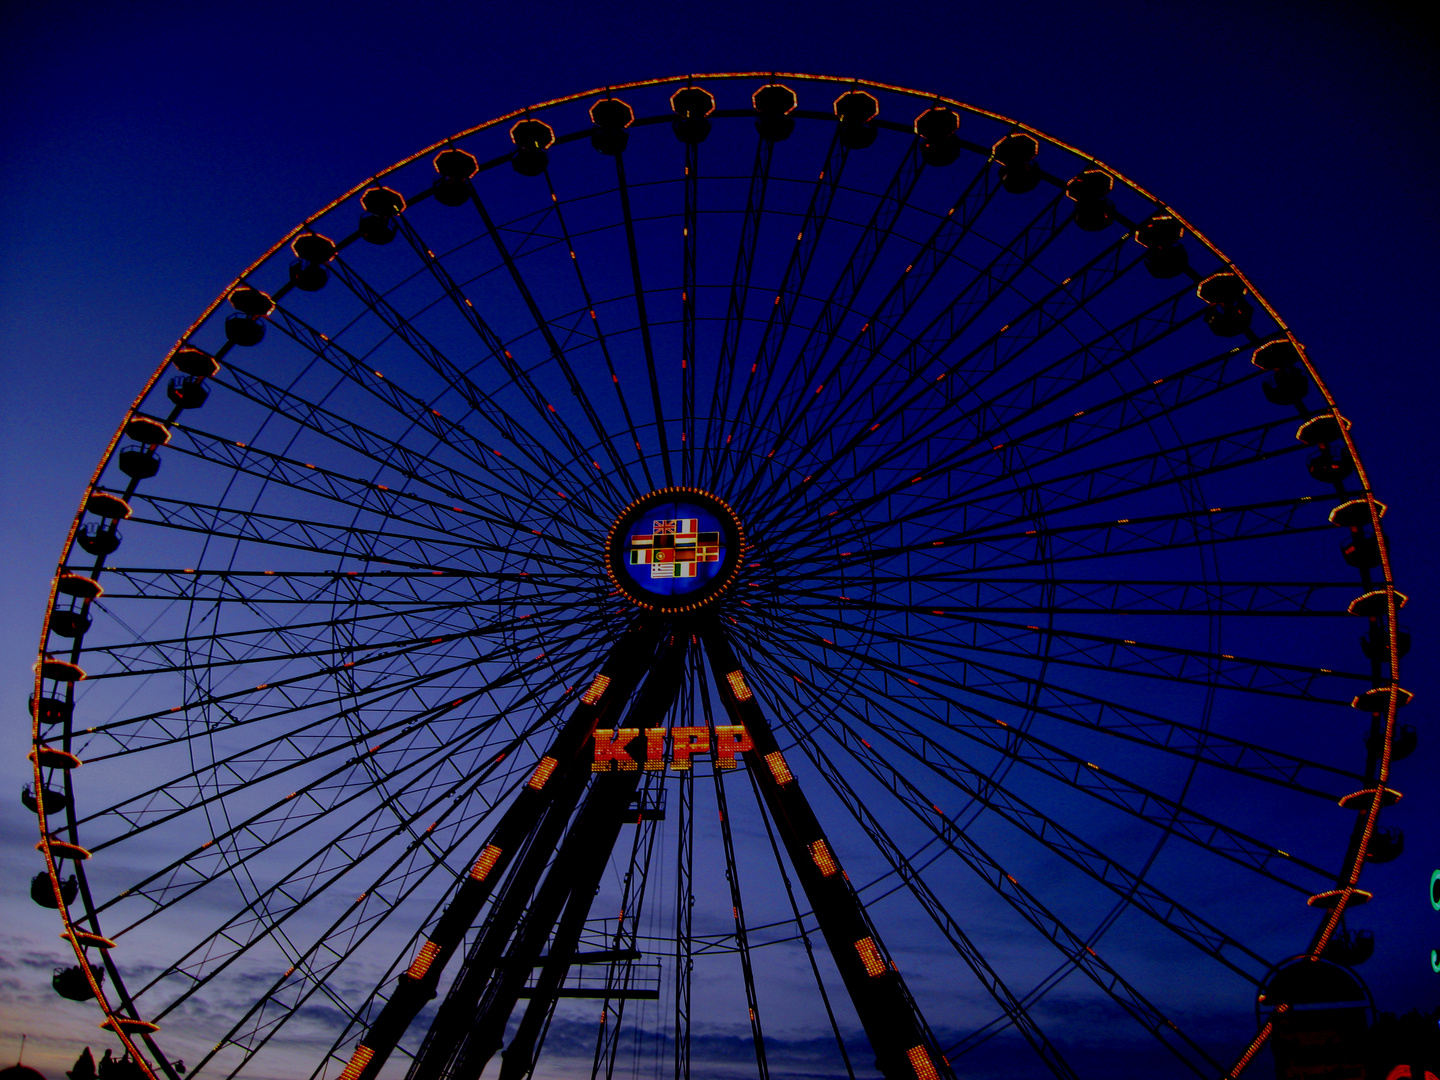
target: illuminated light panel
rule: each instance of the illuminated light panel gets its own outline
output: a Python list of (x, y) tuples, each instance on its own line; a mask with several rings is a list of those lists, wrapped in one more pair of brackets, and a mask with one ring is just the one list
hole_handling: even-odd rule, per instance
[(476, 881), (484, 881), (497, 862), (502, 852), (501, 848), (493, 844), (488, 844), (483, 850), (470, 872), (469, 877)]
[(726, 679), (737, 701), (747, 701), (752, 699), (753, 695), (747, 684), (741, 671), (737, 670), (726, 675)]
[(554, 772), (558, 765), (558, 760), (546, 754), (541, 759), (526, 786), (538, 791), (542, 788)]
[(715, 730), (715, 768), (723, 770), (736, 768), (736, 754), (751, 751), (755, 748), (753, 741), (742, 725), (716, 725)]
[(855, 942), (855, 948), (865, 967), (867, 974), (872, 977), (878, 977), (886, 973), (886, 964), (873, 938), (865, 937)]
[(777, 783), (783, 785), (794, 781), (794, 777), (785, 761), (781, 752), (779, 750), (766, 755), (764, 759)]
[(407, 977), (416, 980), (423, 978), (429, 969), (440, 948), (440, 944), (427, 939), (420, 948), (410, 966), (405, 973)]
[(347, 1066), (340, 1075), (339, 1080), (356, 1080), (374, 1055), (373, 1049), (360, 1043), (356, 1048), (355, 1052)]
[(594, 705), (600, 700), (611, 681), (610, 677), (603, 674), (597, 674), (588, 689), (582, 694), (581, 701), (588, 705)]
[(807, 846), (814, 863), (824, 877), (831, 877), (839, 871), (838, 863), (825, 840), (821, 839)]
[(918, 1045), (906, 1051), (908, 1060), (918, 1080), (940, 1080), (940, 1074), (923, 1045)]
[[(592, 766), (592, 772), (610, 772), (612, 764), (620, 771), (637, 771), (640, 767), (638, 762), (626, 751), (625, 747), (640, 735), (640, 729), (620, 728), (611, 733), (597, 730), (594, 736), (595, 751)], [(689, 729), (675, 729), (680, 732)]]

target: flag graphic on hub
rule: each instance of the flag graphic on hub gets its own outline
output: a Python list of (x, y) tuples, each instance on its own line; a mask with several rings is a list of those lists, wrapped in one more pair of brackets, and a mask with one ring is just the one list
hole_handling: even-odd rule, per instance
[(629, 539), (628, 556), (631, 566), (649, 565), (651, 578), (692, 578), (696, 576), (697, 564), (718, 562), (720, 558), (719, 532), (699, 532), (699, 519), (693, 518), (654, 520), (651, 533), (632, 534)]

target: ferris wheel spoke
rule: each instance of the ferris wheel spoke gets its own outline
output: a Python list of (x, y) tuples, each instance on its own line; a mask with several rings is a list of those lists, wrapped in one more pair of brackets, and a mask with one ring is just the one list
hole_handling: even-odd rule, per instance
[[(220, 663), (251, 663), (293, 656), (322, 644), (333, 646), (334, 616), (310, 622), (277, 622), (263, 627), (211, 633), (206, 638), (206, 647), (221, 657)], [(151, 653), (171, 670), (183, 668), (193, 640), (186, 636), (135, 643), (84, 646), (79, 653), (89, 662), (97, 658), (113, 661), (114, 665), (106, 674), (112, 677), (142, 670), (133, 666)], [(375, 631), (383, 629), (372, 624), (395, 622), (408, 626), (411, 619), (422, 619), (425, 626), (453, 632), (458, 628), (441, 620), (445, 615), (453, 616), (462, 602), (451, 601), (408, 608), (397, 607), (350, 617), (347, 622)], [(94, 606), (108, 615), (107, 605), (97, 601)]]
[[(505, 744), (506, 753), (488, 755), (483, 768), (428, 787), (405, 813), (392, 800), (386, 812), (378, 807), (327, 838), (318, 856), (310, 853), (235, 913), (141, 989), (143, 995), (170, 975), (192, 968), (205, 970), (185, 992), (164, 1007), (168, 1013), (230, 965), (266, 939), (317, 899), (326, 896), (346, 875), (395, 843), (410, 839), (400, 856), (382, 872), (380, 880), (388, 878), (404, 858), (426, 858), (424, 874), (439, 870), (455, 875), (447, 860), (460, 846), (473, 843), (473, 835), (513, 793), (512, 788), (533, 770), (534, 761), (519, 769), (516, 762), (500, 766), (554, 715), (551, 711)], [(341, 795), (322, 807), (314, 792), (327, 789), (322, 781), (307, 789), (316, 806), (297, 821), (288, 816), (265, 820), (285, 804), (276, 803), (229, 830), (228, 841), (267, 824), (275, 827), (274, 835), (253, 836), (252, 844), (273, 848), (329, 815), (337, 815), (365, 794), (341, 788)], [(184, 898), (173, 896), (158, 899), (139, 892), (154, 902), (155, 908), (125, 928), (130, 931)], [(410, 772), (422, 778), (434, 765), (423, 758), (407, 763), (399, 778)], [(236, 846), (226, 865), (227, 872), (254, 856)], [(495, 798), (487, 800), (480, 790), (481, 782), (503, 779)], [(443, 824), (451, 837), (447, 846), (434, 841), (435, 829)], [(203, 887), (219, 875), (210, 875), (187, 887), (187, 894)], [(212, 944), (219, 938), (232, 949), (228, 954), (216, 952)], [(469, 738), (469, 734), (454, 747), (438, 747), (430, 753), (437, 758)], [(429, 828), (419, 824), (432, 815), (438, 815)]]
[[(1092, 730), (1329, 801), (1338, 797), (1334, 791), (1311, 786), (1323, 782), (1340, 783), (1342, 791), (1362, 779), (1358, 774), (1196, 726), (1067, 687), (1050, 679), (979, 661), (949, 643), (932, 642), (909, 633), (870, 627), (863, 631), (865, 638), (888, 646), (898, 658), (893, 662), (870, 659), (873, 666), (895, 679), (902, 672), (924, 673), (925, 685), (945, 688), (940, 692), (958, 695), (943, 699), (969, 713), (966, 694)], [(871, 654), (846, 646), (825, 644), (824, 651), (857, 663)], [(832, 633), (855, 630), (840, 621), (824, 621), (812, 616)], [(907, 674), (906, 682), (919, 686), (920, 682)], [(1333, 700), (1324, 703), (1343, 706), (1349, 703)], [(789, 648), (796, 656), (802, 655), (793, 643)], [(820, 658), (806, 656), (812, 665)]]
[[(482, 419), (505, 440), (523, 452), (529, 460), (552, 475), (560, 470), (554, 455), (534, 438), (534, 432), (482, 389), (411, 322), (405, 318), (351, 265), (338, 256), (333, 262), (336, 275), (369, 310), (435, 374), (441, 378)], [(504, 363), (504, 345), (492, 334), (481, 334), (493, 357)], [(406, 235), (413, 245), (423, 245), (407, 221), (405, 228)], [(443, 279), (453, 289), (459, 290), (447, 276)]]
[[(838, 398), (833, 394), (824, 413), (815, 410), (814, 431), (825, 432), (845, 414), (880, 416), (909, 389), (935, 380), (930, 365), (940, 360), (1034, 264), (1071, 221), (1058, 194), (1046, 208), (1000, 248), (1000, 252), (919, 331), (909, 338), (893, 359), (882, 358), (891, 337), (901, 332), (898, 322), (880, 342), (870, 337), (872, 347), (861, 353), (859, 371), (869, 376), (849, 384), (836, 372), (836, 379), (845, 390)], [(993, 373), (1014, 358), (1003, 354), (1012, 341), (1028, 344), (1021, 329), (1041, 337), (1081, 308), (1090, 290), (1102, 290), (1124, 271), (1119, 260), (1124, 240), (1114, 242), (1063, 285), (1057, 285), (1029, 306), (1014, 324), (1017, 333), (1006, 339), (998, 331), (970, 353), (944, 368), (948, 375), (973, 366), (976, 359), (987, 356)], [(1074, 296), (1065, 291), (1076, 278), (1082, 281)], [(871, 404), (867, 410), (859, 406), (867, 398)], [(869, 333), (868, 325), (859, 338)]]
[[(548, 350), (551, 360), (559, 367), (567, 385), (580, 405), (588, 426), (598, 442), (604, 443), (613, 467), (612, 472), (597, 470), (592, 479), (623, 503), (638, 494), (628, 482), (624, 493), (616, 486), (614, 477), (627, 475), (620, 458), (610, 445), (609, 434), (584, 390), (574, 368), (519, 269), (515, 256), (510, 250), (473, 184), (470, 189), (470, 201), (479, 214), (489, 237), (511, 278)], [(582, 441), (571, 430), (564, 417), (553, 404), (545, 400), (543, 389), (532, 381), (514, 361), (505, 365), (512, 381), (525, 388), (542, 419), (558, 431), (567, 449), (580, 461), (589, 460), (583, 451)], [(463, 313), (481, 330), (487, 329), (473, 305), (467, 299)], [(552, 198), (551, 210), (559, 221), (558, 198)], [(438, 271), (443, 269), (437, 258), (431, 260)], [(457, 299), (462, 295), (455, 286), (450, 290)], [(510, 355), (502, 347), (503, 360), (510, 361)], [(591, 477), (577, 478), (578, 483), (585, 484)], [(407, 235), (414, 235), (412, 227)]]
[[(492, 553), (509, 554), (513, 549), (518, 515), (505, 519), (485, 509), (479, 512), (426, 498), (411, 492), (392, 490), (388, 485), (352, 478), (344, 473), (250, 446), (238, 447), (233, 441), (186, 430), (188, 445), (170, 444), (180, 453), (225, 466), (235, 474), (254, 476), (276, 485), (311, 496), (317, 506), (336, 505), (396, 522), (406, 527), (428, 530), (446, 536), (469, 533), (476, 538), (475, 548)], [(536, 521), (540, 524), (553, 525), (555, 521)]]
[[(666, 486), (674, 486), (674, 479), (654, 348), (641, 269), (641, 264), (629, 187), (626, 175), (623, 152), (614, 155), (618, 193), (628, 249), (634, 300), (648, 378), (656, 433)], [(636, 450), (644, 457), (644, 452), (637, 439)]]
[[(929, 476), (949, 480), (959, 466), (972, 467), (988, 459), (987, 475), (997, 477), (1040, 468), (1082, 450), (1092, 450), (1109, 440), (1257, 378), (1258, 372), (1243, 361), (1246, 353), (1234, 348), (1119, 395), (990, 446), (983, 445), (987, 438), (1004, 436), (1002, 429), (992, 428), (982, 432), (982, 440), (960, 434), (948, 447), (943, 432), (931, 430), (934, 458)], [(908, 478), (897, 477), (886, 490), (889, 495), (901, 491)]]
[[(487, 544), (442, 534), (433, 536), (398, 533), (392, 530), (354, 527), (333, 522), (262, 513), (136, 493), (132, 501), (154, 507), (158, 517), (132, 516), (131, 522), (206, 534), (216, 538), (273, 548), (295, 549), (410, 568), (475, 571), (475, 565), (446, 565), (450, 560), (487, 551)], [(520, 555), (537, 562), (571, 566), (575, 547), (572, 542), (525, 528), (525, 522), (516, 522), (517, 544), (498, 553)]]
[[(388, 378), (350, 353), (288, 309), (277, 305), (269, 320), (298, 345), (329, 365), (352, 384), (359, 387), (411, 425), (453, 448), (473, 444), (477, 453), (468, 456), (483, 468), (494, 458), (504, 458), (504, 454), (498, 447), (471, 433), (457, 422), (446, 419), (429, 400), (398, 385), (393, 376)], [(517, 450), (545, 475), (555, 472), (553, 454), (547, 454), (544, 460), (535, 459), (524, 445), (517, 444)], [(522, 492), (531, 502), (542, 501), (547, 497), (544, 484), (532, 478)], [(523, 467), (508, 474), (511, 478), (527, 475)], [(477, 404), (467, 400), (466, 407), (474, 410)]]
[[(1089, 761), (1039, 737), (1026, 728), (992, 716), (965, 699), (969, 688), (933, 676), (926, 681), (927, 694), (900, 666), (857, 654), (857, 659), (868, 663), (869, 682), (853, 681), (855, 693), (885, 694), (928, 716), (941, 729), (966, 738), (1002, 759), (1011, 759), (1153, 826), (1158, 834), (1172, 832), (1198, 846), (1298, 892), (1307, 893), (1312, 890), (1281, 875), (1275, 867), (1293, 867), (1333, 882), (1335, 875), (1268, 842), (1253, 837)], [(758, 657), (773, 657), (773, 651), (752, 637), (739, 639)], [(800, 677), (780, 660), (778, 669), (792, 680)], [(948, 715), (952, 709), (967, 719), (962, 725)], [(938, 701), (946, 712), (936, 712), (932, 704)]]
[(1060, 1052), (1045, 1035), (1036, 1018), (1013, 993), (924, 878), (877, 817), (843, 779), (822, 749), (812, 743), (806, 743), (805, 752), (832, 790), (836, 791), (846, 809), (910, 894), (917, 902), (1011, 1024), (1017, 1028), (1049, 1071), (1057, 1077), (1074, 1079), (1077, 1075)]
[[(917, 450), (925, 449), (929, 474), (940, 477), (958, 455), (974, 454), (982, 440), (985, 451), (1011, 424), (1057, 401), (1127, 362), (1189, 321), (1201, 317), (1198, 309), (1187, 317), (1179, 315), (1178, 306), (1189, 293), (1184, 289), (1024, 378), (1020, 383), (997, 390), (988, 398), (978, 396), (981, 386), (1019, 361), (1096, 298), (1142, 261), (1139, 257), (1126, 262), (1123, 238), (1040, 298), (1021, 315), (966, 354), (935, 371), (947, 348), (970, 327), (957, 328), (944, 347), (928, 353), (928, 359), (915, 360), (916, 338), (895, 364), (877, 364), (875, 379), (816, 418), (805, 445), (810, 449), (839, 429), (853, 432), (815, 473), (823, 479), (835, 465), (850, 460), (863, 445), (876, 450), (862, 459), (861, 477), (885, 467), (908, 468)], [(876, 421), (867, 429), (856, 426), (857, 417)], [(997, 459), (981, 453), (980, 460), (993, 467)], [(897, 424), (903, 430), (897, 438), (887, 434)]]
[[(435, 438), (437, 447), (444, 447), (477, 467), (474, 471), (456, 470), (406, 443), (381, 434), (270, 383), (228, 362), (225, 369), (214, 381), (246, 399), (283, 416), (296, 427), (313, 432), (450, 498), (507, 521), (525, 513), (543, 487), (541, 480), (524, 471), (493, 449), (477, 443), (474, 452), (468, 448), (475, 441), (461, 429), (447, 425), (439, 435), (431, 428), (444, 418), (431, 416), (429, 421), (415, 422), (414, 426)], [(506, 480), (503, 486), (487, 478), (493, 475)], [(465, 439), (454, 438), (458, 431)]]
[[(932, 832), (981, 879), (1110, 998), (1197, 1075), (1210, 1078), (1221, 1066), (1104, 959), (1086, 941), (1048, 908), (975, 841), (971, 834), (947, 821), (937, 825), (932, 804), (914, 785), (893, 774), (888, 789), (916, 820)], [(869, 826), (886, 838), (886, 848), (899, 848), (885, 833), (876, 816), (868, 813), (852, 787), (813, 742), (805, 739), (799, 745), (811, 763), (862, 828)], [(875, 780), (886, 785), (887, 773), (872, 767), (867, 759), (852, 758)], [(1041, 1055), (1057, 1075), (1072, 1075), (1057, 1056)], [(943, 917), (955, 922), (946, 911)], [(1028, 1038), (1039, 1031), (1025, 1032)]]
[[(1003, 608), (935, 609), (925, 605), (860, 603), (853, 610), (904, 615), (911, 627), (903, 637), (915, 637), (917, 624), (935, 636), (954, 648), (1057, 665), (1331, 704), (1348, 705), (1359, 690), (1355, 683), (1371, 684), (1370, 673), (1338, 671), (1159, 643), (977, 617), (977, 613), (996, 614)], [(792, 602), (773, 608), (799, 620), (827, 608), (794, 603), (802, 594), (792, 593)], [(1022, 613), (1034, 615), (1060, 613), (1054, 608), (1019, 608)], [(842, 619), (831, 616), (833, 628), (848, 625)], [(822, 599), (810, 592), (809, 599)]]
[[(969, 571), (936, 569), (912, 574), (877, 574), (864, 582), (902, 590), (914, 585), (935, 587), (935, 595), (920, 589), (905, 593), (906, 602), (894, 601), (894, 610), (924, 612), (932, 615), (965, 617), (1005, 613), (1223, 616), (1230, 617), (1350, 617), (1343, 602), (1358, 587), (1353, 582), (1157, 580), (978, 576)], [(844, 563), (814, 570), (804, 568), (822, 588), (786, 590), (789, 596), (810, 598), (827, 606), (885, 604), (890, 601), (841, 595), (831, 591), (845, 586)], [(943, 598), (948, 606), (937, 611), (931, 604)], [(779, 602), (770, 596), (763, 597), (766, 604)]]
[[(414, 659), (429, 646), (451, 646), (464, 641), (489, 637), (497, 631), (494, 627), (448, 629), (432, 626), (419, 632), (408, 626), (400, 627), (407, 632), (397, 636), (371, 637), (362, 641), (334, 641), (335, 620), (310, 625), (332, 630), (320, 647), (297, 647), (301, 643), (280, 640), (269, 651), (252, 651), (247, 655), (227, 655), (226, 645), (236, 639), (226, 633), (207, 635), (203, 641), (207, 651), (200, 653), (193, 638), (178, 639), (180, 656), (166, 656), (165, 663), (144, 667), (132, 663), (114, 670), (87, 673), (87, 680), (97, 682), (108, 679), (152, 676), (190, 671), (222, 672), (232, 668), (245, 669), (257, 664), (272, 664), (277, 676), (292, 666), (303, 666), (304, 661), (334, 659), (366, 651), (381, 650), (387, 659), (405, 658)], [(333, 674), (340, 663), (326, 663), (318, 670), (327, 675)], [(252, 638), (257, 633), (272, 634), (272, 629), (238, 632)], [(438, 655), (449, 655), (449, 648), (428, 650)], [(390, 613), (390, 618), (398, 618), (402, 613)], [(81, 655), (91, 655), (88, 649)]]
[[(220, 694), (208, 694), (168, 709), (96, 727), (90, 737), (98, 735), (111, 739), (119, 748), (110, 754), (86, 754), (92, 763), (138, 751), (208, 737), (216, 723), (207, 718), (193, 722), (186, 717), (190, 710), (218, 709), (225, 718), (224, 727), (230, 730), (331, 705), (339, 707), (338, 713), (288, 730), (252, 745), (252, 750), (279, 745), (341, 718), (360, 703), (360, 695), (370, 695), (368, 702), (377, 702), (438, 684), (446, 678), (473, 670), (480, 664), (509, 659), (508, 677), (519, 679), (543, 670), (537, 657), (521, 661), (520, 654), (536, 647), (532, 638), (498, 648), (494, 653), (465, 660), (445, 668), (419, 673), (376, 668), (376, 680), (365, 686), (348, 685), (332, 696), (319, 697), (305, 692), (304, 684), (314, 679), (313, 673), (295, 676), (256, 688), (249, 687)], [(348, 667), (344, 663), (330, 669), (329, 674), (354, 673), (393, 659), (390, 653), (363, 655)], [(585, 649), (594, 643), (594, 634), (582, 631), (568, 641), (552, 642), (550, 652), (575, 645)], [(459, 699), (446, 703), (445, 710), (456, 708), (483, 693), (484, 689), (462, 693)], [(263, 701), (279, 697), (282, 705), (264, 710)], [(267, 695), (256, 702), (256, 694)]]
[(459, 599), (438, 601), (435, 594), (454, 595), (456, 585), (521, 585), (538, 590), (525, 598), (571, 604), (580, 590), (589, 591), (593, 586), (578, 572), (572, 575), (521, 572), (499, 573), (458, 569), (436, 570), (324, 570), (320, 571), (195, 569), (106, 566), (105, 571), (135, 591), (123, 592), (112, 584), (105, 594), (108, 599), (182, 601), (208, 605), (238, 604), (262, 609), (272, 606), (324, 606), (338, 603), (357, 610), (376, 606), (386, 610), (405, 604), (420, 604), (438, 611), (471, 606), (480, 609), (514, 605), (514, 598), (470, 593)]
[[(1372, 682), (1370, 674), (1328, 669), (1151, 642), (986, 619), (955, 613), (962, 624), (945, 635), (950, 642), (988, 654), (1026, 658), (1053, 664), (1282, 697), (1325, 704), (1348, 705), (1359, 689), (1353, 684)], [(900, 609), (921, 617), (934, 614), (934, 608)], [(1345, 771), (1336, 776), (1359, 776)]]
[[(1319, 512), (1325, 504), (1315, 495), (1259, 503), (1034, 529), (944, 536), (913, 543), (865, 549), (845, 554), (847, 568), (894, 562), (903, 567), (907, 557), (921, 580), (931, 567), (949, 567), (951, 573), (1000, 571), (1046, 564), (1111, 559), (1142, 553), (1197, 548), (1213, 549), (1217, 545), (1335, 529)], [(1363, 493), (1345, 494), (1338, 499), (1363, 497)]]
[[(93, 845), (92, 854), (224, 799), (235, 792), (258, 788), (290, 773), (307, 769), (347, 753), (351, 755), (342, 764), (275, 800), (262, 814), (286, 807), (285, 821), (295, 816), (288, 804), (303, 793), (318, 805), (312, 792), (348, 787), (349, 783), (330, 783), (346, 770), (399, 758), (403, 754), (452, 754), (489, 735), (493, 727), (506, 737), (527, 737), (529, 727), (515, 728), (514, 718), (539, 707), (548, 716), (541, 700), (552, 687), (527, 688), (493, 717), (443, 736), (431, 735), (437, 743), (428, 750), (416, 749), (420, 741), (410, 738), (423, 726), (439, 721), (462, 706), (521, 682), (520, 672), (510, 671), (462, 694), (460, 698), (415, 709), (412, 705), (399, 712), (399, 692), (370, 696), (363, 702), (348, 696), (341, 710), (308, 722), (290, 734), (233, 753), (206, 767), (153, 787), (77, 820), (77, 826), (102, 817), (115, 817), (126, 825), (126, 832)], [(387, 698), (395, 702), (390, 711), (399, 715), (371, 725), (361, 734), (340, 725), (362, 709), (378, 710)], [(231, 835), (211, 836), (209, 842), (123, 894), (144, 893), (142, 888)], [(410, 790), (438, 780), (438, 774), (422, 774)], [(355, 783), (369, 784), (369, 775), (361, 775)], [(401, 691), (416, 689), (413, 683)]]
[[(882, 300), (821, 381), (826, 385), (843, 382), (851, 370), (863, 372), (879, 358), (888, 356), (890, 339), (898, 334), (917, 304), (952, 258), (961, 241), (970, 236), (980, 217), (1000, 188), (997, 171), (986, 160), (979, 168)], [(993, 262), (988, 270), (996, 270)]]
[[(1293, 421), (1280, 420), (1097, 466), (1053, 478), (1031, 479), (1016, 485), (1016, 475), (991, 476), (984, 472), (964, 493), (909, 507), (877, 524), (868, 524), (856, 513), (847, 514), (842, 525), (832, 519), (827, 535), (811, 534), (791, 543), (798, 556), (813, 549), (822, 538), (827, 546), (900, 527), (944, 520), (946, 527), (969, 533), (985, 526), (1029, 520), (1033, 515), (1016, 515), (1016, 510), (1030, 504), (1044, 505), (1048, 516), (1177, 486), (1295, 452), (1301, 447), (1292, 439), (1283, 438)], [(985, 492), (1009, 481), (1005, 490)]]
[[(571, 262), (591, 325), (591, 331), (604, 359), (615, 399), (621, 410), (630, 439), (628, 446), (641, 443), (634, 416), (616, 368), (607, 337), (602, 328), (595, 301), (582, 268), (575, 241), (565, 220), (565, 202), (558, 196), (550, 170), (546, 170), (545, 176), (561, 237), (571, 255)], [(607, 432), (602, 439), (616, 471), (625, 482), (631, 498), (639, 496), (620, 457), (613, 449), (613, 441)], [(647, 456), (640, 454), (637, 460), (644, 475), (647, 488), (655, 487)], [(586, 411), (593, 412), (595, 407), (586, 397)]]
[[(378, 987), (356, 1007), (328, 987), (326, 980), (377, 931), (392, 914), (403, 908), (404, 902), (441, 869), (474, 832), (473, 826), (440, 852), (427, 852), (413, 845), (393, 861), (351, 905), (296, 958), (297, 962), (268, 988), (211, 1051), (206, 1062), (233, 1040), (247, 1027), (256, 1032), (246, 1056), (252, 1056), (289, 1021), (316, 992), (325, 994), (347, 1019), (347, 1029), (357, 1023), (378, 993)], [(380, 892), (393, 886), (395, 901), (384, 904)], [(437, 901), (426, 921), (433, 921), (442, 906)], [(322, 955), (325, 963), (317, 967), (307, 961)], [(331, 942), (349, 940), (348, 948), (338, 949)], [(397, 959), (386, 974), (388, 979), (401, 961)], [(276, 1013), (267, 1022), (259, 1022), (266, 1012)], [(291, 979), (295, 971), (301, 972), (300, 979)], [(378, 916), (370, 909), (379, 908)]]
[(695, 387), (696, 378), (697, 261), (699, 202), (699, 143), (687, 141), (685, 148), (684, 195), (681, 268), (681, 395), (682, 482), (687, 485), (695, 483), (695, 445), (697, 434)]
[[(455, 309), (485, 346), (491, 357), (506, 373), (512, 386), (518, 389), (543, 430), (549, 430), (572, 461), (588, 461), (582, 441), (570, 427), (561, 413), (512, 354), (447, 270), (439, 257), (420, 236), (411, 221), (400, 219), (400, 230), (419, 258), (451, 300)], [(551, 352), (551, 357), (561, 368), (571, 388), (578, 384), (564, 354), (534, 300), (488, 211), (472, 186), (470, 190), (470, 201), (479, 214), (489, 236)], [(587, 477), (575, 477), (578, 486), (597, 481), (601, 488), (618, 494), (610, 477), (602, 471)], [(452, 382), (472, 406), (469, 379), (452, 366)], [(551, 450), (544, 454), (556, 474), (565, 467)], [(587, 418), (600, 438), (604, 439), (604, 431), (592, 412)], [(588, 515), (594, 516), (587, 499), (582, 504)]]
[[(811, 389), (844, 321), (859, 300), (860, 293), (879, 260), (885, 244), (890, 241), (924, 169), (918, 138), (907, 146), (894, 173), (881, 194), (847, 257), (840, 263), (840, 272), (793, 355), (791, 368), (779, 380), (773, 363), (763, 374), (758, 396), (763, 414), (779, 418), (777, 437), (782, 440), (788, 437), (813, 397)], [(743, 501), (748, 496), (757, 476), (736, 496)]]
[[(1157, 921), (1161, 925), (1254, 984), (1269, 966), (1265, 959), (1161, 889), (1141, 873), (1135, 873), (1017, 795), (953, 751), (937, 743), (882, 699), (861, 693), (840, 703), (839, 710), (875, 733), (915, 763), (1028, 836)], [(825, 721), (821, 729), (851, 757), (868, 759), (866, 769), (885, 772), (887, 790), (907, 790), (904, 770), (896, 766), (894, 758), (869, 746), (849, 723)], [(911, 802), (923, 815), (934, 811), (934, 802), (916, 802), (911, 791)], [(809, 702), (797, 702), (801, 707), (816, 708), (818, 696), (812, 690)], [(798, 699), (799, 688), (789, 691)]]
[[(751, 450), (745, 424), (752, 430), (762, 412), (758, 398), (761, 391), (757, 384), (769, 379), (780, 359), (782, 346), (829, 217), (829, 210), (840, 184), (848, 154), (840, 143), (838, 129), (832, 136), (818, 177), (811, 186), (809, 201), (792, 249), (776, 289), (775, 301), (768, 313), (749, 371), (743, 373), (740, 394), (728, 419), (727, 448), (738, 434), (741, 443), (733, 449), (744, 453), (726, 452), (717, 459), (717, 464), (729, 470), (735, 482), (741, 479), (740, 464)], [(724, 476), (717, 473), (714, 484), (724, 484)]]
[(728, 804), (725, 794), (723, 774), (717, 769), (712, 773), (720, 826), (726, 879), (728, 883), (734, 916), (734, 936), (741, 964), (742, 981), (749, 1011), (751, 1035), (756, 1060), (757, 1076), (764, 1080), (768, 1080), (770, 1074), (766, 1054), (759, 1003), (756, 992), (750, 944), (746, 924), (743, 898), (736, 861)]
[(724, 418), (730, 415), (729, 404), (736, 377), (741, 335), (744, 329), (756, 254), (775, 144), (772, 140), (760, 138), (757, 143), (737, 245), (735, 264), (729, 289), (726, 313), (722, 327), (709, 400), (712, 404), (705, 421), (705, 430), (697, 476), (713, 486), (720, 466), (719, 455), (723, 454), (723, 445), (719, 437), (723, 429)]

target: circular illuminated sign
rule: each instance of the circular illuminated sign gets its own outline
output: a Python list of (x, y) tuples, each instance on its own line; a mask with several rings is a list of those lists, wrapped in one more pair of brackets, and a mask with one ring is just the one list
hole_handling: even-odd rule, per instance
[(671, 612), (692, 611), (704, 606), (728, 588), (738, 574), (745, 539), (738, 517), (726, 502), (698, 488), (670, 487), (655, 491), (633, 502), (618, 517), (607, 540), (607, 573), (620, 591), (641, 608)]

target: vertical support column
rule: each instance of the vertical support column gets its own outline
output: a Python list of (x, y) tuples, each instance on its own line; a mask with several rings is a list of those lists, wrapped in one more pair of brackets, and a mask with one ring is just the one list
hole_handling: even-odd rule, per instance
[(559, 784), (554, 774), (589, 769), (582, 756), (601, 718), (615, 714), (629, 697), (654, 647), (654, 633), (647, 623), (637, 622), (616, 641), (595, 679), (581, 695), (571, 715), (484, 844), (448, 906), (406, 970), (340, 1076), (340, 1080), (374, 1080), (405, 1031), (426, 1003), (435, 997), (440, 975), (516, 854), (549, 811)]
[(694, 805), (693, 772), (688, 770), (679, 774), (678, 783), (679, 816), (678, 821), (677, 881), (675, 907), (675, 983), (674, 1072), (675, 1080), (690, 1080), (690, 1054), (689, 1049), (691, 986), (693, 966), (692, 934), (694, 901), (693, 881)]
[(843, 872), (815, 814), (791, 772), (719, 623), (711, 620), (700, 629), (705, 649), (727, 712), (747, 731), (754, 748), (747, 751), (747, 761), (770, 811), (795, 872), (811, 904), (822, 933), (876, 1055), (876, 1066), (888, 1080), (954, 1080), (954, 1075), (853, 887)]

